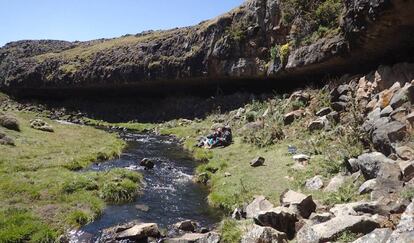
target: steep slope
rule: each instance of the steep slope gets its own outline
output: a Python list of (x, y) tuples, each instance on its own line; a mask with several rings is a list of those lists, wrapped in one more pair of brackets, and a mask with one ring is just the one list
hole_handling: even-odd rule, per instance
[(19, 95), (49, 94), (68, 95), (77, 95), (83, 90), (123, 90), (169, 92), (171, 87), (211, 84), (242, 83), (250, 80), (293, 79), (369, 69), (381, 63), (394, 62), (411, 58), (414, 50), (414, 0), (315, 0), (311, 1), (275, 0), (248, 0), (241, 6), (223, 15), (195, 26), (164, 31), (152, 31), (110, 39), (83, 42), (43, 41), (23, 41), (10, 43), (0, 49), (0, 89)]

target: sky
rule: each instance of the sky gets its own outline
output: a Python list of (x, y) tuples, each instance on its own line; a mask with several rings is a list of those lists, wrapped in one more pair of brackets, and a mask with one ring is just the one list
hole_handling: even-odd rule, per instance
[(192, 25), (219, 15), (241, 4), (244, 0), (0, 0), (0, 47), (9, 42), (24, 39), (53, 39), (73, 41), (77, 40), (81, 41), (102, 38), (118, 37), (127, 34), (135, 34), (145, 30), (152, 30), (167, 29)]

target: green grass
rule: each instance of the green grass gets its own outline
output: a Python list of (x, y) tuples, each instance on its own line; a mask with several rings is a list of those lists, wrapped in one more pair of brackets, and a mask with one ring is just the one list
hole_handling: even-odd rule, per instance
[(132, 131), (141, 132), (152, 130), (155, 128), (155, 124), (145, 123), (132, 122), (124, 123), (110, 123), (105, 121), (92, 119), (88, 118), (84, 118), (84, 121), (89, 125), (93, 126), (106, 127), (108, 128), (113, 127), (118, 127), (125, 128)]
[[(43, 132), (30, 128), (29, 121), (37, 115), (30, 112), (6, 112), (15, 115), (20, 122), (21, 132), (17, 132), (0, 128), (0, 130), (15, 140), (16, 146), (10, 146), (0, 145), (0, 242), (49, 242), (66, 229), (83, 225), (90, 222), (102, 213), (106, 203), (116, 203), (130, 200), (138, 194), (141, 176), (135, 172), (122, 169), (116, 169), (105, 172), (79, 172), (74, 170), (85, 168), (93, 162), (108, 159), (120, 154), (126, 144), (115, 135), (90, 127), (74, 125), (63, 125), (47, 119), (44, 119), (54, 127), (55, 133)], [(109, 185), (116, 185), (112, 190), (108, 190)]]
[(225, 219), (221, 222), (220, 229), (221, 237), (221, 241), (224, 243), (237, 243), (241, 241), (242, 235), (241, 223), (235, 220), (231, 219)]

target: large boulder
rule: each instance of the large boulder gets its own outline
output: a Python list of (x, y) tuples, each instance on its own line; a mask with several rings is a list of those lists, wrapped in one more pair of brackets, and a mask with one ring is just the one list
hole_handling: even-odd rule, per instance
[(15, 117), (8, 115), (1, 115), (0, 113), (0, 126), (4, 127), (11, 130), (20, 131), (20, 126), (18, 121)]
[(160, 236), (160, 232), (156, 223), (144, 223), (143, 224), (139, 224), (135, 225), (132, 227), (125, 230), (119, 232), (116, 237), (117, 240), (129, 240), (136, 241), (145, 239), (149, 237), (158, 237)]
[(325, 188), (324, 191), (327, 192), (335, 192), (339, 190), (339, 188), (343, 186), (347, 181), (348, 177), (341, 174), (339, 174), (333, 177)]
[(388, 228), (379, 228), (377, 229), (376, 229), (370, 233), (363, 236), (354, 241), (353, 243), (386, 243), (390, 236), (392, 232), (392, 230)]
[(405, 124), (399, 121), (393, 121), (379, 125), (377, 129), (372, 133), (372, 141), (374, 146), (377, 150), (382, 152), (389, 156), (393, 151), (393, 144), (402, 141), (407, 135), (407, 129)]
[(162, 242), (167, 243), (219, 243), (220, 241), (220, 236), (218, 233), (212, 232), (208, 232), (210, 233), (188, 233), (183, 235), (183, 236), (175, 238), (166, 239)]
[(266, 226), (271, 227), (279, 231), (286, 233), (289, 239), (293, 238), (295, 234), (295, 223), (297, 222), (297, 218), (296, 214), (292, 209), (284, 207), (277, 207), (266, 211), (262, 211), (258, 213), (254, 219), (255, 223), (262, 226)]
[(339, 217), (349, 215), (357, 216), (361, 214), (378, 214), (382, 215), (387, 213), (382, 204), (377, 201), (357, 201), (359, 202), (354, 202), (342, 204), (337, 204), (333, 206), (330, 210), (331, 213), (337, 217)]
[(394, 109), (398, 108), (399, 107), (405, 103), (408, 102), (414, 103), (414, 86), (410, 83), (406, 83), (406, 85), (395, 93), (390, 102), (390, 106)]
[(388, 243), (410, 243), (414, 242), (414, 202), (411, 202), (408, 206), (406, 210), (401, 216), (400, 222), (399, 223), (387, 242)]
[(256, 217), (259, 212), (263, 211), (267, 211), (273, 208), (275, 206), (267, 200), (264, 196), (258, 196), (248, 205), (247, 206), (245, 210), (246, 216), (247, 219)]
[(174, 225), (175, 228), (179, 230), (190, 232), (195, 232), (195, 231), (197, 227), (197, 223), (191, 220), (185, 220), (180, 222), (179, 222)]
[(366, 180), (372, 179), (377, 177), (379, 172), (381, 168), (384, 164), (393, 164), (397, 163), (395, 161), (388, 158), (383, 154), (379, 152), (373, 152), (371, 153), (367, 153), (363, 154), (358, 157), (358, 167), (360, 168), (363, 175)]
[(334, 218), (326, 222), (314, 225), (306, 225), (300, 229), (297, 235), (297, 242), (316, 243), (329, 241), (334, 240), (339, 237), (341, 233), (348, 231), (359, 234), (360, 233), (365, 234), (370, 232), (379, 227), (379, 224), (371, 218), (366, 216), (361, 216), (343, 215), (343, 216)]
[(241, 243), (286, 243), (288, 242), (287, 235), (284, 233), (276, 230), (270, 227), (262, 227), (257, 225), (253, 225), (252, 227), (248, 229), (246, 233), (242, 236)]
[(308, 217), (312, 214), (311, 213), (315, 212), (316, 206), (315, 202), (313, 200), (311, 195), (306, 195), (290, 190), (288, 190), (281, 194), (280, 198), (280, 202), (282, 206), (291, 208), (299, 213), (299, 215), (303, 217), (304, 218), (310, 218)]
[(364, 194), (372, 192), (375, 188), (377, 184), (377, 179), (372, 179), (365, 181), (359, 188), (358, 190), (359, 194)]

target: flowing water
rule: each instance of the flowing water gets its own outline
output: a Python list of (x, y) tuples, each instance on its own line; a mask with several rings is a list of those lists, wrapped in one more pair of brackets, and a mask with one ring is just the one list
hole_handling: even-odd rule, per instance
[[(72, 236), (73, 242), (90, 242), (92, 237), (94, 242), (98, 240), (102, 230), (109, 227), (135, 220), (142, 222), (156, 223), (162, 228), (168, 228), (175, 223), (187, 219), (195, 220), (203, 227), (209, 227), (218, 221), (218, 217), (213, 215), (207, 203), (206, 198), (208, 193), (207, 188), (192, 182), (192, 176), (197, 163), (193, 160), (187, 152), (183, 150), (176, 140), (170, 137), (143, 134), (123, 133), (122, 138), (127, 141), (128, 146), (120, 158), (91, 166), (88, 170), (97, 171), (102, 171), (109, 170), (113, 168), (127, 168), (133, 170), (140, 171), (144, 177), (144, 186), (141, 193), (133, 202), (125, 204), (108, 206), (104, 211), (102, 216), (95, 221), (83, 227), (80, 231), (72, 232)], [(153, 170), (145, 170), (139, 166), (139, 161), (144, 158), (148, 158), (156, 162)]]

